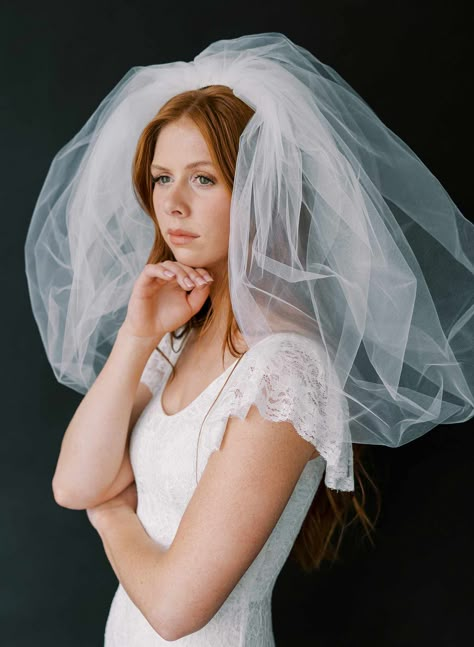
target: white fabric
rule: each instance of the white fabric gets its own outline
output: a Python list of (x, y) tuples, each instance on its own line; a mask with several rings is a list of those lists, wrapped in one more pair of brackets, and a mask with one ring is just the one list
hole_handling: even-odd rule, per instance
[(182, 61), (132, 68), (102, 102), (84, 127), (55, 157), (35, 208), (25, 247), (26, 270), (33, 309), (49, 360), (59, 381), (85, 394), (106, 361), (125, 314), (134, 281), (147, 261), (155, 234), (155, 225), (138, 204), (132, 183), (131, 168), (139, 135), (167, 101), (177, 94), (215, 84), (224, 84), (255, 111), (240, 137), (232, 193), (228, 263), (230, 298), (238, 325), (249, 347), (273, 333), (292, 330), (322, 343), (324, 367), (331, 366), (337, 377), (328, 385), (347, 400), (346, 416), (353, 442), (397, 446), (419, 437), (440, 423), (462, 423), (474, 415), (474, 226), (461, 213), (443, 187), (412, 150), (391, 131), (338, 73), (282, 34), (272, 32), (216, 41), (187, 63)]
[[(260, 410), (274, 419), (290, 418), (306, 438), (314, 439), (315, 446), (320, 445), (334, 464), (330, 479), (342, 483), (341, 472), (343, 460), (336, 458), (347, 453), (335, 445), (334, 438), (342, 438), (333, 410), (328, 406), (323, 376), (320, 372), (314, 349), (300, 335), (280, 333), (264, 340), (249, 350), (232, 372), (235, 362), (219, 376), (189, 405), (174, 415), (165, 414), (161, 405), (161, 396), (172, 369), (156, 350), (151, 355), (141, 379), (152, 391), (153, 397), (138, 420), (131, 434), (130, 456), (138, 491), (138, 517), (149, 535), (164, 548), (170, 546), (184, 512), (196, 487), (196, 449), (201, 422), (230, 373), (231, 377), (214, 406), (212, 419), (208, 418), (201, 432), (199, 446), (199, 479), (211, 452), (219, 448), (229, 413), (245, 416), (251, 401), (257, 402)], [(275, 581), (289, 554), (322, 478), (326, 466), (324, 457), (319, 456), (307, 463), (282, 514), (263, 548), (214, 617), (201, 630), (172, 643), (197, 647), (274, 647), (271, 613), (271, 596)], [(119, 585), (111, 605), (105, 632), (105, 647), (147, 647), (170, 644), (158, 635)], [(183, 344), (173, 352), (167, 334), (160, 343), (160, 347), (174, 364), (183, 349)], [(284, 379), (281, 369), (281, 361), (287, 361)], [(328, 443), (328, 432), (332, 428), (332, 441)], [(306, 388), (309, 384), (312, 388), (310, 397)], [(350, 478), (343, 481), (350, 487)]]

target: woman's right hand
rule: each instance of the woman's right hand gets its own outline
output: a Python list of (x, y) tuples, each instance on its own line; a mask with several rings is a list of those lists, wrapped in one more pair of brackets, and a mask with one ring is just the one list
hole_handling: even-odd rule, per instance
[[(122, 326), (133, 336), (154, 339), (159, 339), (167, 332), (173, 331), (185, 324), (190, 318), (200, 310), (209, 294), (210, 284), (206, 279), (209, 275), (205, 268), (193, 268), (177, 261), (166, 260), (155, 264), (147, 264), (141, 272), (134, 285), (128, 305), (127, 314)], [(190, 279), (194, 287), (187, 286), (185, 282), (186, 278)], [(197, 281), (201, 277), (207, 282), (201, 286)], [(165, 271), (172, 272), (175, 276), (167, 276)]]

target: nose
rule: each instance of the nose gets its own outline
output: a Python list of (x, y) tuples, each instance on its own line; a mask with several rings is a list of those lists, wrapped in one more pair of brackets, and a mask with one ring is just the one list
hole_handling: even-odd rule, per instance
[(186, 216), (189, 212), (189, 207), (186, 198), (186, 190), (177, 180), (171, 186), (167, 187), (165, 196), (163, 202), (163, 209), (167, 215), (182, 216)]

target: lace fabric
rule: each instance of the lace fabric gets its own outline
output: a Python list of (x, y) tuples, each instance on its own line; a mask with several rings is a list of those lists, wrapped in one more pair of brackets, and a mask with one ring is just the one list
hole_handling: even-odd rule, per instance
[[(242, 358), (206, 418), (200, 441), (211, 451), (219, 449), (229, 416), (245, 418), (250, 407), (255, 404), (263, 417), (275, 421), (290, 421), (301, 436), (312, 444), (326, 462), (325, 483), (329, 488), (344, 491), (354, 491), (353, 457), (351, 440), (347, 420), (347, 403), (338, 389), (328, 390), (329, 379), (337, 379), (334, 373), (330, 373), (323, 363), (324, 354), (319, 352), (317, 343), (295, 332), (282, 332), (273, 334), (254, 345)], [(152, 353), (140, 380), (147, 384), (153, 394), (158, 391), (170, 367), (157, 350)], [(174, 364), (182, 348), (174, 352), (171, 346), (169, 335), (165, 335), (159, 346)], [(213, 429), (213, 433), (204, 433), (207, 428)], [(200, 473), (206, 464), (201, 462)]]
[[(162, 408), (161, 396), (171, 371), (171, 366), (156, 349), (152, 352), (140, 380), (150, 388), (153, 396), (137, 421), (131, 435), (130, 457), (138, 492), (137, 514), (147, 533), (164, 549), (171, 545), (183, 515), (196, 487), (195, 460), (199, 442), (199, 472), (201, 476), (212, 452), (219, 449), (228, 415), (243, 415), (253, 400), (272, 416), (291, 415), (302, 431), (321, 443), (309, 426), (308, 403), (312, 400), (315, 414), (329, 433), (332, 418), (323, 415), (327, 402), (324, 397), (309, 397), (310, 385), (318, 383), (323, 394), (323, 376), (309, 360), (311, 351), (300, 335), (279, 333), (275, 337), (263, 340), (246, 353), (227, 381), (232, 366), (223, 372), (188, 405), (174, 415), (167, 415)], [(271, 596), (275, 582), (289, 554), (324, 474), (326, 463), (321, 455), (307, 463), (277, 523), (257, 556), (213, 618), (199, 630), (172, 643), (178, 645), (200, 647), (274, 647), (271, 612)], [(169, 644), (156, 633), (119, 584), (110, 609), (105, 632), (105, 647), (147, 647)], [(158, 345), (174, 364), (185, 344), (177, 342), (178, 349), (173, 350), (167, 334)], [(291, 407), (291, 398), (296, 392), (299, 387), (297, 400)], [(277, 372), (284, 363), (285, 367), (283, 374)], [(212, 416), (207, 414), (211, 406)]]

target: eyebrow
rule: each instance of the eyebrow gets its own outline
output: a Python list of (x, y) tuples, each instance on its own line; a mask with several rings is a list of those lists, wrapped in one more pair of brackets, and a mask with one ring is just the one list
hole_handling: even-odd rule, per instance
[[(194, 168), (201, 165), (214, 166), (212, 162), (205, 160), (200, 160), (202, 161), (198, 161), (188, 164), (185, 168), (187, 169)], [(167, 168), (156, 164), (151, 163), (151, 168), (159, 169), (164, 170), (168, 170)]]

